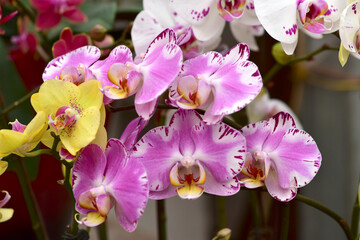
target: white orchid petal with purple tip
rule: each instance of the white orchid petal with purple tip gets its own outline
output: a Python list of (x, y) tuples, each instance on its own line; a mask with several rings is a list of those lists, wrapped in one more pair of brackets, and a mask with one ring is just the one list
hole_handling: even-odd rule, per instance
[[(236, 193), (239, 189), (239, 184), (235, 176), (241, 171), (245, 155), (245, 139), (238, 131), (222, 123), (214, 125), (207, 125), (195, 111), (191, 110), (178, 110), (173, 116), (169, 126), (156, 128), (150, 131), (134, 146), (133, 157), (140, 160), (144, 165), (148, 174), (150, 186), (150, 198), (157, 199), (161, 199), (171, 197), (177, 194), (182, 198), (187, 199), (194, 199), (200, 197), (203, 192), (219, 195), (231, 195)], [(162, 148), (166, 145), (166, 149)]]
[(112, 206), (115, 206), (116, 215), (120, 223), (126, 230), (130, 232), (134, 230), (138, 220), (142, 215), (146, 205), (148, 197), (148, 182), (146, 173), (142, 164), (135, 159), (129, 159), (128, 153), (124, 146), (119, 140), (111, 139), (108, 143), (105, 153), (99, 146), (92, 144), (84, 148), (74, 165), (73, 172), (73, 191), (76, 202), (76, 210), (87, 216), (77, 221), (88, 226), (95, 226), (100, 224), (105, 221), (108, 213)]
[(269, 193), (275, 198), (281, 201), (289, 201), (295, 197), (297, 192), (297, 188), (302, 187), (309, 183), (317, 173), (321, 163), (321, 154), (315, 142), (311, 136), (304, 131), (296, 128), (294, 120), (289, 113), (280, 112), (268, 120), (248, 125), (241, 130), (246, 139), (248, 155), (247, 156), (245, 166), (238, 177), (242, 185), (250, 187), (258, 187), (265, 183)]

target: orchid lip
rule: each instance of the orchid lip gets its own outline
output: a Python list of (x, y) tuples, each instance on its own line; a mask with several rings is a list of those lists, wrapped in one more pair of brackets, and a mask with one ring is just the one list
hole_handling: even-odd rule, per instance
[(78, 111), (72, 108), (67, 106), (62, 107), (57, 110), (54, 121), (49, 114), (49, 124), (54, 127), (57, 133), (61, 130), (65, 129), (66, 128), (72, 128), (80, 118), (79, 113)]

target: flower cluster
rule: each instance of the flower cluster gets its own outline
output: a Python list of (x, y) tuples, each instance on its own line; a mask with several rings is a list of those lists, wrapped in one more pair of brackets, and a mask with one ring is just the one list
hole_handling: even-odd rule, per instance
[[(355, 1), (346, 7), (343, 0), (234, 0), (216, 0), (198, 1), (182, 0), (164, 1), (144, 0), (144, 10), (137, 15), (131, 32), (135, 54), (125, 45), (116, 46), (104, 57), (102, 50), (92, 44), (85, 34), (74, 35), (68, 27), (63, 30), (59, 41), (54, 44), (53, 51), (54, 58), (47, 65), (42, 75), (43, 82), (38, 92), (31, 96), (31, 104), (37, 114), (27, 126), (17, 121), (11, 123), (13, 128), (0, 130), (0, 158), (15, 154), (22, 157), (33, 156), (40, 141), (51, 150), (52, 155), (58, 155), (72, 174), (71, 186), (76, 203), (76, 221), (90, 227), (97, 226), (105, 221), (109, 212), (113, 206), (119, 223), (129, 232), (134, 230), (145, 209), (148, 199), (166, 199), (177, 195), (183, 199), (197, 199), (204, 193), (225, 196), (236, 194), (243, 187), (250, 188), (265, 187), (272, 197), (281, 201), (289, 201), (296, 196), (298, 188), (305, 186), (314, 178), (321, 164), (321, 154), (313, 138), (302, 129), (284, 104), (271, 100), (264, 89), (262, 77), (256, 64), (249, 60), (251, 49), (259, 49), (254, 38), (266, 31), (281, 43), (286, 54), (292, 54), (296, 47), (299, 29), (314, 37), (340, 30), (344, 49), (359, 54), (360, 50), (358, 11), (359, 2)], [(77, 7), (82, 1), (69, 0), (61, 1), (50, 1), (30, 0), (38, 13), (36, 20), (37, 29), (46, 29), (58, 24), (63, 16), (72, 21), (81, 22), (87, 18)], [(129, 124), (119, 139), (108, 139), (105, 126), (107, 109), (111, 109), (114, 101), (120, 100), (134, 96), (133, 105), (139, 117)], [(167, 108), (177, 109), (167, 126), (154, 127), (139, 139), (141, 132), (155, 113), (160, 100), (167, 103)], [(220, 42), (225, 22), (229, 22), (236, 38), (241, 41), (226, 53), (214, 51)], [(222, 119), (247, 107), (250, 124), (240, 129), (224, 123)], [(0, 201), (0, 208), (9, 198), (7, 191), (4, 200)], [(4, 216), (7, 220), (13, 214), (8, 211)], [(6, 169), (0, 160), (1, 173)]]

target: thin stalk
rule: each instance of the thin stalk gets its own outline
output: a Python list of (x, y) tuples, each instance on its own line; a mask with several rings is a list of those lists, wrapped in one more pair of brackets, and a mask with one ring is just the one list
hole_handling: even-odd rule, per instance
[(2, 116), (8, 113), (17, 107), (21, 104), (28, 100), (34, 93), (38, 91), (40, 87), (38, 87), (32, 90), (32, 91), (28, 93), (24, 96), (7, 107), (2, 110), (0, 114)]
[(290, 215), (290, 205), (289, 203), (285, 203), (285, 205), (283, 209), (283, 214), (281, 227), (281, 231), (280, 240), (287, 240), (288, 238), (289, 227)]
[[(66, 169), (65, 174), (64, 185), (65, 187), (69, 192), (73, 201), (73, 215), (77, 214), (76, 213), (75, 205), (76, 203), (75, 199), (73, 195), (71, 183), (71, 176), (72, 176), (71, 172), (71, 168), (69, 165), (65, 165)], [(76, 235), (77, 235), (78, 231), (78, 224), (74, 217), (72, 220), (71, 234)], [(64, 162), (66, 162), (65, 160)]]
[(106, 221), (103, 223), (98, 227), (99, 231), (99, 236), (100, 240), (105, 240), (109, 239), (107, 237), (107, 228)]
[(24, 160), (19, 157), (15, 157), (11, 160), (16, 164), (15, 170), (20, 183), (21, 187), (25, 200), (28, 211), (30, 215), (32, 226), (38, 240), (45, 240), (49, 239), (48, 233), (47, 233), (44, 221), (39, 207), (34, 193), (32, 189), (28, 173), (25, 167)]
[(164, 199), (162, 200), (158, 200), (156, 201), (157, 205), (157, 213), (158, 231), (158, 239), (161, 240), (165, 240), (167, 239), (166, 222), (165, 204), (165, 200)]
[(352, 213), (351, 228), (351, 229), (353, 236), (357, 236), (358, 235), (359, 225), (359, 210), (360, 212), (359, 203), (358, 195), (357, 193), (355, 200)]
[(262, 220), (261, 207), (259, 202), (258, 197), (255, 192), (256, 191), (249, 191), (250, 203), (252, 207), (253, 211), (254, 215), (253, 213), (254, 219), (255, 229), (260, 229), (263, 224)]
[(340, 49), (336, 48), (330, 47), (326, 44), (324, 44), (324, 45), (309, 54), (302, 57), (296, 58), (291, 60), (285, 64), (283, 65), (279, 63), (276, 63), (265, 76), (263, 79), (263, 83), (264, 85), (268, 83), (275, 75), (276, 74), (281, 70), (283, 66), (287, 66), (290, 65), (303, 61), (307, 61), (311, 60), (314, 56), (324, 51), (329, 50), (334, 50), (338, 51)]
[(218, 215), (217, 213), (218, 221), (218, 227), (219, 229), (223, 229), (223, 228), (227, 227), (226, 207), (226, 198), (223, 196), (216, 196), (217, 205), (217, 209)]
[(50, 149), (41, 149), (37, 150), (30, 152), (24, 154), (25, 157), (34, 157), (44, 154), (51, 155), (51, 156), (53, 155), (53, 151)]
[(297, 195), (295, 198), (295, 199), (304, 203), (319, 210), (335, 220), (340, 226), (343, 230), (348, 240), (353, 240), (354, 238), (353, 234), (350, 228), (345, 220), (335, 212), (323, 205), (307, 197), (297, 194)]

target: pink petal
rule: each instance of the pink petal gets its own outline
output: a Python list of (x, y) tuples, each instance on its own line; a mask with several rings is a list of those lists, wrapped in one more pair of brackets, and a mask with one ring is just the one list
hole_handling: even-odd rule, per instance
[(293, 186), (288, 188), (282, 188), (279, 184), (277, 174), (274, 169), (270, 169), (269, 173), (266, 179), (265, 180), (265, 184), (270, 195), (276, 199), (280, 201), (286, 202), (291, 200), (295, 197), (297, 192), (297, 188)]
[(123, 132), (119, 140), (124, 144), (125, 148), (129, 151), (131, 150), (138, 139), (139, 136), (144, 127), (148, 124), (148, 121), (143, 120), (143, 119), (139, 117), (137, 118), (136, 118), (129, 123)]
[(138, 66), (143, 76), (143, 86), (137, 94), (135, 101), (136, 104), (141, 104), (152, 101), (161, 95), (169, 86), (178, 74), (180, 70), (182, 62), (182, 53), (180, 48), (176, 44), (176, 37), (174, 31), (169, 29), (167, 29), (154, 39), (154, 40), (150, 45), (144, 57), (144, 60)]
[(68, 51), (69, 53), (68, 46), (64, 40), (63, 39), (59, 39), (58, 41), (54, 43), (53, 48), (52, 46), (53, 57), (56, 58), (67, 53)]
[(136, 103), (137, 95), (135, 98), (135, 109), (139, 116), (143, 118), (143, 119), (147, 121), (148, 120), (152, 117), (156, 110), (157, 102), (158, 104), (158, 100), (157, 98), (151, 101), (145, 103), (141, 103), (141, 104)]
[(99, 58), (101, 54), (100, 50), (96, 47), (92, 46), (85, 46), (80, 48), (61, 56), (50, 61), (44, 71), (42, 77), (44, 81), (51, 79), (54, 79), (59, 76), (63, 68), (67, 66), (72, 66), (76, 67), (80, 64), (83, 64), (85, 67), (89, 67), (93, 63)]
[(9, 201), (11, 197), (10, 195), (7, 191), (3, 191), (1, 192), (5, 193), (5, 197), (1, 200), (0, 201), (0, 208), (1, 208)]
[[(73, 171), (72, 180), (74, 197), (76, 201), (78, 201), (80, 195), (85, 192), (89, 191), (91, 188), (95, 187), (102, 182), (106, 164), (106, 160), (105, 155), (102, 149), (98, 145), (91, 144), (84, 148), (74, 164)], [(77, 211), (86, 214), (87, 210), (81, 208), (77, 202)]]
[(30, 0), (30, 2), (36, 10), (43, 12), (48, 11), (52, 4), (52, 1), (46, 0)]
[(54, 12), (48, 11), (44, 12), (39, 12), (37, 17), (36, 20), (36, 26), (38, 29), (43, 30), (51, 28), (59, 24), (61, 19), (61, 15)]
[(68, 19), (68, 20), (76, 23), (80, 23), (88, 20), (85, 14), (76, 8), (74, 7), (69, 7), (69, 9), (63, 13), (63, 16)]

